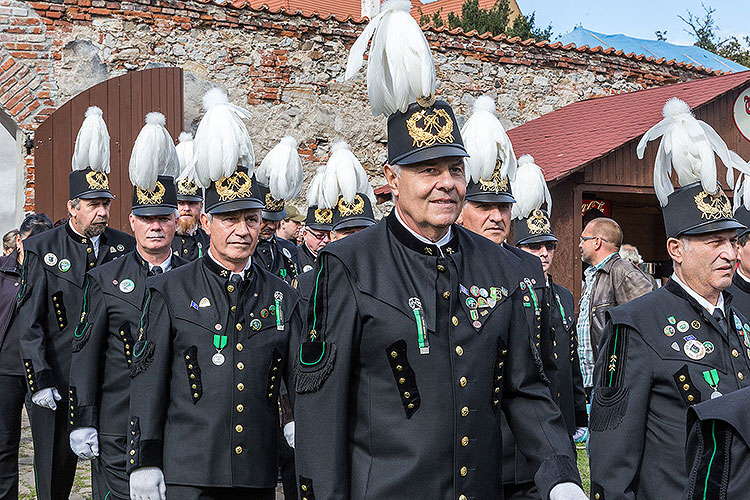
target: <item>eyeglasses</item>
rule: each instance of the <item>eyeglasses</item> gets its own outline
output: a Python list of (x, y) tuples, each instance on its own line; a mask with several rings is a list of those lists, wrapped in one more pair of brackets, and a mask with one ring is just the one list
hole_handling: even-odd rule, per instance
[(605, 242), (607, 242), (609, 241), (605, 239), (597, 236), (586, 236), (588, 237), (581, 236), (580, 238), (580, 242), (583, 243), (583, 242), (595, 239), (599, 239)]
[(329, 232), (321, 231), (319, 232), (308, 228), (307, 231), (310, 234), (316, 239), (319, 240), (330, 239), (330, 235)]
[(533, 243), (528, 245), (529, 249), (533, 250), (534, 251), (538, 251), (542, 249), (542, 248), (546, 248), (547, 251), (551, 251), (556, 249), (557, 243), (555, 242), (544, 242), (542, 243)]

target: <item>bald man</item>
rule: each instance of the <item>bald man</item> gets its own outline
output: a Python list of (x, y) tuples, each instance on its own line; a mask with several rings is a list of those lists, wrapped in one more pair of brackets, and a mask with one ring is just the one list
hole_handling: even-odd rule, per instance
[(613, 307), (624, 304), (653, 290), (652, 283), (642, 271), (630, 262), (621, 258), (618, 252), (622, 244), (623, 236), (622, 230), (617, 222), (609, 218), (602, 217), (593, 220), (588, 223), (581, 234), (579, 246), (583, 262), (590, 264), (584, 273), (585, 281), (579, 305), (577, 328), (579, 342), (578, 351), (581, 362), (584, 389), (589, 397), (593, 383), (593, 372), (599, 349), (599, 344), (606, 320), (605, 312)]

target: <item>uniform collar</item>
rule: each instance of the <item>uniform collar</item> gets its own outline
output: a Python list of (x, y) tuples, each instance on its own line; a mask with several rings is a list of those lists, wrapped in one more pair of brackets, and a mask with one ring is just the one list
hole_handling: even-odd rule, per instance
[(142, 257), (140, 253), (135, 248), (133, 251), (133, 255), (137, 263), (147, 271), (151, 271), (155, 267), (161, 267), (163, 272), (171, 271), (172, 265), (172, 253), (170, 252), (166, 260), (157, 266), (152, 264)]
[(671, 280), (677, 284), (691, 297), (701, 306), (705, 309), (712, 315), (715, 309), (719, 308), (722, 312), (725, 311), (723, 291), (720, 293), (716, 305), (711, 304), (711, 303), (680, 280), (674, 272), (671, 276)]
[(446, 234), (438, 242), (433, 242), (426, 238), (418, 234), (406, 226), (398, 214), (396, 206), (386, 219), (387, 227), (402, 244), (419, 253), (432, 256), (443, 256), (444, 252), (450, 254), (455, 253), (458, 248), (458, 232), (453, 231), (452, 225)]
[(740, 279), (744, 281), (745, 283), (750, 284), (750, 278), (746, 277), (741, 271), (739, 267), (736, 269), (736, 273)]
[(252, 256), (249, 257), (242, 273), (234, 273), (223, 266), (212, 256), (210, 248), (207, 253), (208, 257), (203, 259), (206, 266), (213, 272), (223, 278), (228, 279), (233, 275), (237, 274), (243, 279), (248, 276), (248, 271), (252, 265)]
[(91, 245), (94, 249), (95, 252), (98, 256), (99, 242), (100, 244), (101, 235), (99, 235), (89, 238), (83, 235), (76, 231), (72, 225), (72, 221), (69, 220), (65, 226), (69, 236), (75, 241), (82, 244)]

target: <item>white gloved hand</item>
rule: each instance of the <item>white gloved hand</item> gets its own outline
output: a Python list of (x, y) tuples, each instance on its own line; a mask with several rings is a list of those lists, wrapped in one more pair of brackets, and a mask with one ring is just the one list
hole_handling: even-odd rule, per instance
[(50, 409), (54, 411), (57, 407), (56, 402), (61, 400), (61, 397), (57, 389), (53, 387), (49, 387), (40, 390), (32, 396), (32, 402), (37, 405), (46, 408)]
[(573, 436), (573, 440), (576, 442), (580, 442), (585, 437), (587, 432), (587, 428), (585, 427), (577, 427)]
[(130, 475), (129, 483), (130, 485), (130, 500), (166, 500), (166, 487), (163, 474), (160, 468), (156, 467), (141, 467), (133, 471)]
[(588, 500), (588, 496), (583, 491), (577, 484), (570, 482), (563, 483), (559, 483), (550, 490), (549, 500)]
[(70, 446), (73, 452), (79, 457), (83, 459), (89, 460), (99, 455), (98, 438), (98, 434), (96, 429), (92, 427), (83, 427), (71, 431), (69, 438)]
[(284, 436), (287, 442), (291, 448), (295, 448), (295, 424), (293, 420), (284, 426), (283, 431)]

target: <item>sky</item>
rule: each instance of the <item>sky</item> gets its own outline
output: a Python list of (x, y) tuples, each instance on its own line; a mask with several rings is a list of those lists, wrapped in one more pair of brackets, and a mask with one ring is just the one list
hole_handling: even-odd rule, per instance
[[(666, 31), (667, 42), (682, 45), (691, 45), (695, 42), (684, 30), (686, 26), (677, 16), (681, 15), (687, 19), (687, 10), (701, 18), (705, 14), (700, 0), (629, 0), (625, 1), (569, 0), (516, 0), (524, 14), (536, 13), (535, 21), (537, 26), (544, 27), (551, 23), (553, 30), (553, 41), (559, 35), (567, 33), (580, 23), (589, 30), (605, 34), (622, 34), (637, 38), (656, 39), (654, 32), (658, 30)], [(746, 0), (703, 0), (705, 5), (715, 8), (714, 18), (719, 28), (721, 39), (733, 36), (741, 37), (750, 34), (750, 2)]]

